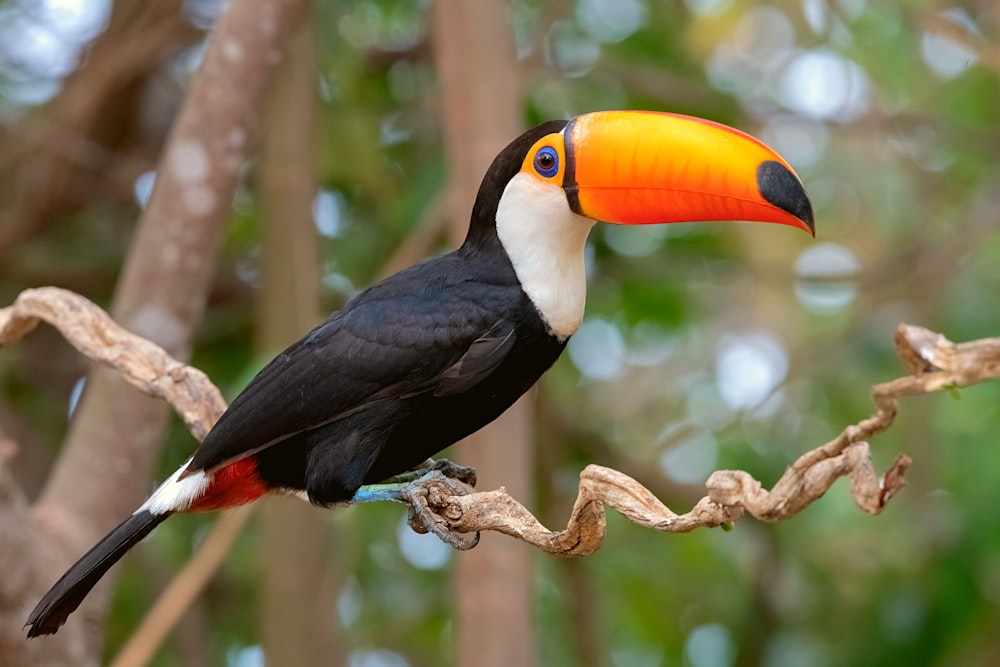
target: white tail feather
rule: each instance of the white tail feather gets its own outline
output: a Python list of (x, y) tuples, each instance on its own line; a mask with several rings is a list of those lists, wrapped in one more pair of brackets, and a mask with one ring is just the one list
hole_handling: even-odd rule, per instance
[(187, 510), (205, 491), (211, 481), (211, 476), (202, 471), (191, 474), (183, 479), (178, 479), (190, 462), (190, 458), (152, 493), (151, 495), (135, 512), (147, 511), (155, 515)]

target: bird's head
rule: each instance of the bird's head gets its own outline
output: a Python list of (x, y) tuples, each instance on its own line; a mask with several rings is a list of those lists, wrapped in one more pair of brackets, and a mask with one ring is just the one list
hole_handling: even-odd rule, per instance
[(596, 221), (629, 225), (705, 221), (755, 221), (785, 224), (814, 234), (813, 211), (801, 181), (786, 161), (764, 143), (738, 130), (711, 121), (676, 114), (640, 111), (604, 111), (580, 115), (568, 121), (549, 121), (527, 132), (502, 151), (489, 169), (480, 189), (466, 246), (473, 247), (497, 238), (509, 257), (522, 286), (549, 321), (551, 328), (563, 337), (573, 332), (582, 317), (582, 275), (583, 249), (589, 231)]

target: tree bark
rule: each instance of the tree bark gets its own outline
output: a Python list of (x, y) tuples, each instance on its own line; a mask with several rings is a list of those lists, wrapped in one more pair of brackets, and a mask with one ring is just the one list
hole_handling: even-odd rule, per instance
[[(262, 207), (261, 274), (258, 349), (267, 358), (300, 337), (320, 320), (320, 250), (311, 208), (316, 190), (314, 159), (314, 110), (317, 79), (311, 23), (304, 19), (290, 42), (269, 93), (258, 183)], [(338, 636), (339, 625), (334, 612), (338, 572), (329, 544), (331, 527), (321, 512), (294, 498), (276, 497), (267, 499), (260, 511), (262, 577), (259, 618), (264, 653), (268, 665), (340, 665), (346, 660)]]
[[(497, 153), (521, 131), (521, 93), (513, 42), (505, 3), (482, 0), (457, 3), (436, 2), (433, 7), (432, 26), (436, 65), (439, 76), (445, 147), (449, 165), (448, 208), (453, 241), (459, 243), (464, 237), (480, 179)], [(458, 557), (456, 567), (456, 664), (484, 667), (529, 666), (535, 663), (530, 551), (518, 542), (485, 535), (479, 547)], [(478, 469), (480, 484), (486, 488), (504, 485), (516, 496), (531, 501), (533, 409), (531, 399), (526, 396), (495, 422), (458, 445), (461, 461)]]
[[(194, 79), (160, 164), (156, 186), (136, 233), (113, 300), (112, 315), (127, 328), (160, 344), (176, 357), (184, 359), (189, 355), (192, 333), (201, 316), (216, 257), (229, 215), (229, 204), (238, 183), (256, 122), (256, 102), (273, 68), (276, 50), (304, 5), (304, 0), (246, 0), (230, 5), (210, 39), (201, 68)], [(24, 587), (16, 598), (0, 600), (1, 662), (6, 665), (87, 665), (99, 662), (102, 620), (108, 604), (108, 584), (99, 586), (56, 637), (28, 642), (16, 635), (32, 603), (76, 557), (136, 506), (147, 491), (168, 414), (165, 404), (141, 394), (112, 373), (99, 369), (91, 374), (59, 459), (38, 502), (29, 512), (16, 498), (0, 504), (0, 514), (16, 517), (24, 532), (5, 530), (2, 549), (17, 548), (28, 573), (21, 572)]]

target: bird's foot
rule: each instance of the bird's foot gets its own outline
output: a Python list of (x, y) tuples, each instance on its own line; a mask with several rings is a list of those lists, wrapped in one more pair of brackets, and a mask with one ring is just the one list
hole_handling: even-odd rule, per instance
[(383, 483), (408, 483), (421, 479), (430, 471), (438, 471), (448, 478), (457, 480), (472, 487), (476, 487), (477, 479), (477, 473), (475, 468), (457, 464), (448, 459), (438, 459), (428, 458), (414, 469), (388, 479)]
[[(418, 533), (432, 533), (447, 544), (458, 550), (470, 550), (478, 544), (480, 537), (479, 531), (473, 534), (455, 532), (451, 528), (447, 518), (438, 513), (439, 509), (447, 506), (446, 498), (458, 495), (465, 495), (468, 488), (463, 482), (448, 476), (439, 470), (432, 470), (408, 486), (404, 491), (403, 501), (409, 505), (408, 521), (411, 528)], [(465, 468), (472, 471), (472, 478), (475, 482), (475, 473), (473, 469)], [(442, 463), (454, 466), (446, 460)]]
[(475, 487), (477, 483), (477, 470), (473, 467), (460, 465), (448, 459), (437, 459), (429, 458), (417, 468), (421, 469), (441, 472), (444, 476), (450, 479), (457, 480), (471, 487)]
[[(436, 508), (445, 506), (444, 498), (457, 495), (465, 495), (467, 488), (461, 478), (452, 478), (439, 469), (431, 469), (408, 481), (366, 485), (359, 488), (348, 504), (382, 501), (392, 501), (406, 504), (409, 508), (408, 523), (414, 531), (420, 533), (431, 533), (457, 550), (467, 550), (477, 546), (480, 537), (478, 532), (472, 535), (452, 531), (446, 519), (436, 512)], [(474, 470), (453, 464), (447, 461), (442, 461), (449, 470), (471, 471), (473, 482), (475, 478)]]

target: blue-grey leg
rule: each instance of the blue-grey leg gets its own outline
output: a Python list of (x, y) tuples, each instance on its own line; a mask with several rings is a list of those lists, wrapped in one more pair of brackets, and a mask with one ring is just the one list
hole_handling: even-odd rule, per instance
[(460, 483), (448, 478), (438, 469), (414, 471), (418, 473), (412, 481), (365, 485), (359, 488), (348, 504), (383, 501), (391, 501), (407, 504), (410, 510), (409, 523), (416, 532), (423, 533), (430, 532), (436, 535), (444, 542), (459, 550), (472, 549), (479, 542), (479, 532), (472, 535), (452, 532), (445, 519), (437, 514), (437, 508), (431, 507), (428, 492), (430, 486), (443, 484), (448, 495), (464, 495), (465, 491)]

